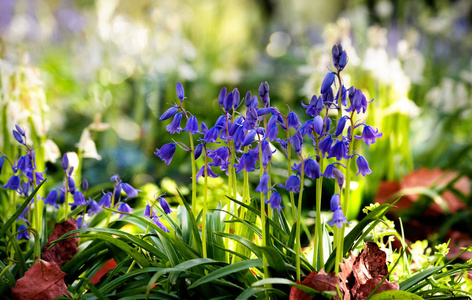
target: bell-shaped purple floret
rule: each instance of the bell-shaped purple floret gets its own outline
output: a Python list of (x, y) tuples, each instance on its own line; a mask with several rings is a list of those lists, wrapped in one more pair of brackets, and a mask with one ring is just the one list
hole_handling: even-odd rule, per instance
[(104, 194), (98, 204), (99, 205), (107, 208), (111, 207), (111, 203), (112, 193), (110, 192), (108, 192)]
[(159, 203), (165, 214), (169, 214), (172, 213), (172, 209), (170, 207), (168, 203), (163, 197), (159, 197)]
[(329, 90), (334, 82), (335, 78), (335, 73), (333, 72), (329, 72), (325, 77), (322, 83), (321, 90), (321, 94), (326, 94)]
[(63, 154), (62, 163), (62, 167), (65, 172), (67, 170), (69, 166), (69, 162), (68, 157), (66, 153)]
[(271, 209), (276, 209), (280, 212), (281, 208), (282, 210), (283, 208), (281, 205), (281, 200), (282, 200), (281, 196), (278, 192), (274, 191), (271, 195), (269, 199), (263, 202), (271, 204), (270, 205)]
[[(133, 209), (126, 203), (122, 202), (120, 203), (119, 203), (117, 208), (116, 210), (121, 212), (128, 213), (130, 213), (129, 214), (133, 212)], [(121, 218), (127, 215), (124, 214), (120, 214), (120, 218)]]
[(345, 142), (343, 141), (337, 140), (334, 145), (330, 150), (329, 154), (327, 158), (336, 157), (336, 158), (338, 161), (344, 158), (347, 159), (349, 158), (348, 151), (348, 149)]
[[(374, 130), (371, 126), (365, 124), (362, 135), (362, 140), (369, 146), (377, 141), (376, 140), (376, 139), (382, 137), (383, 133), (379, 133), (378, 129)], [(359, 138), (357, 135), (356, 138)]]
[(184, 100), (185, 96), (185, 94), (183, 86), (181, 82), (177, 82), (176, 87), (176, 92), (177, 96), (180, 100), (181, 103)]
[(190, 116), (190, 117), (187, 121), (186, 128), (185, 126), (184, 131), (187, 131), (193, 134), (199, 133), (198, 132), (198, 122), (195, 116)]
[(169, 233), (170, 232), (160, 220), (159, 217), (155, 216), (152, 219), (155, 224), (162, 230), (165, 232)]
[(277, 186), (284, 188), (288, 191), (290, 192), (299, 193), (300, 191), (300, 182), (301, 184), (299, 177), (295, 175), (290, 175), (292, 176), (289, 176), (286, 182), (285, 186), (284, 186), (280, 184)]
[(203, 148), (203, 144), (199, 143), (201, 144), (199, 144), (195, 147), (194, 154), (194, 158), (197, 159), (201, 156)]
[(170, 132), (172, 134), (177, 133), (175, 132), (180, 133), (182, 129), (180, 126), (182, 118), (182, 113), (177, 113), (174, 117), (173, 121), (168, 125), (166, 126), (166, 130)]
[(11, 176), (8, 181), (5, 185), (2, 186), (6, 189), (7, 189), (13, 190), (19, 192), (21, 181), (20, 177), (16, 175)]
[(93, 214), (97, 214), (102, 211), (102, 207), (94, 200), (92, 200), (87, 204), (89, 205), (88, 212), (88, 216), (92, 216)]
[(44, 198), (44, 203), (48, 205), (53, 206), (56, 208), (60, 208), (59, 207), (57, 204), (58, 194), (57, 190), (52, 190), (52, 192), (51, 190), (45, 199)]
[(241, 146), (243, 147), (247, 146), (253, 142), (256, 135), (256, 130), (249, 130), (246, 135)]
[(265, 194), (267, 193), (268, 189), (268, 185), (270, 177), (269, 177), (268, 173), (265, 172), (261, 178), (259, 183), (255, 190), (257, 192), (261, 192)]
[(293, 128), (297, 130), (301, 125), (295, 112), (290, 112), (287, 118), (288, 118), (287, 122), (288, 128)]
[(20, 232), (21, 233), (17, 234), (17, 239), (19, 240), (23, 239), (28, 240), (29, 238), (29, 233), (26, 225), (23, 224), (18, 227), (18, 232)]
[(333, 227), (335, 224), (338, 228), (342, 228), (343, 227), (343, 223), (349, 224), (350, 223), (346, 221), (347, 217), (344, 217), (342, 209), (339, 206), (338, 209), (335, 210), (333, 214), (333, 220), (326, 223)]
[[(199, 171), (196, 175), (196, 180), (198, 181), (200, 177), (205, 177), (205, 166), (202, 166)], [(219, 176), (220, 175), (215, 174), (212, 170), (210, 166), (208, 166), (207, 169), (207, 173), (208, 177), (213, 178), (215, 178)]]
[(24, 143), (23, 139), (21, 135), (18, 131), (14, 130), (12, 131), (13, 133), (13, 135), (16, 140), (21, 144), (25, 144)]
[(335, 132), (334, 135), (334, 136), (338, 136), (343, 133), (346, 122), (346, 120), (350, 117), (346, 116), (342, 116), (338, 121), (337, 127)]
[(76, 190), (73, 196), (74, 202), (69, 204), (70, 205), (73, 207), (82, 206), (80, 205), (85, 205), (87, 204), (83, 195), (82, 192), (77, 190), (77, 192)]
[(141, 192), (141, 190), (136, 189), (129, 184), (127, 183), (123, 183), (121, 184), (123, 191), (127, 194), (127, 198), (126, 199), (130, 198), (134, 198), (138, 196), (138, 192)]
[(175, 153), (176, 147), (177, 146), (173, 143), (169, 143), (162, 146), (161, 149), (156, 148), (156, 152), (153, 153), (160, 158), (162, 160), (164, 160), (166, 165), (169, 165)]
[(333, 195), (330, 201), (330, 207), (331, 211), (335, 211), (339, 208), (340, 204), (340, 199), (339, 194), (333, 194)]
[(372, 174), (372, 170), (371, 170), (367, 161), (363, 156), (359, 155), (356, 161), (356, 163), (358, 167), (358, 173), (355, 175), (359, 175), (360, 172), (363, 176), (369, 175), (367, 174)]
[(313, 127), (315, 132), (318, 136), (322, 136), (321, 135), (323, 131), (324, 122), (323, 118), (319, 115), (318, 115), (314, 118), (313, 123)]
[(314, 159), (308, 159), (305, 161), (305, 165), (304, 167), (306, 176), (311, 179), (313, 180), (321, 177), (319, 165)]
[(166, 120), (172, 117), (178, 112), (178, 108), (176, 107), (171, 107), (165, 112), (164, 113), (159, 119), (161, 121)]

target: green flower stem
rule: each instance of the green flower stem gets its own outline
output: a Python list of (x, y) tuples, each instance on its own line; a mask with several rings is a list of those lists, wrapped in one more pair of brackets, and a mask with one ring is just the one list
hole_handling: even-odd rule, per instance
[(189, 132), (190, 148), (192, 174), (192, 189), (191, 208), (195, 210), (196, 198), (196, 194), (197, 190), (196, 183), (196, 165), (194, 151), (194, 145), (193, 136), (191, 132)]
[[(111, 204), (110, 208), (113, 208), (114, 206), (114, 202), (116, 190), (116, 184), (115, 182), (115, 187), (113, 191), (111, 200)], [(112, 209), (108, 210), (108, 212), (105, 228), (108, 228), (110, 219), (112, 214), (112, 210), (110, 210)]]
[[(267, 246), (267, 242), (266, 221), (266, 214), (264, 198), (264, 193), (260, 192), (261, 214), (262, 237), (262, 245), (263, 247)], [(262, 178), (264, 173), (264, 168), (262, 160), (262, 147), (260, 135), (258, 133), (259, 146), (260, 176), (260, 178)], [(263, 268), (264, 274), (263, 279), (271, 278), (270, 277), (270, 275), (268, 267), (267, 258), (265, 254), (263, 254)], [(269, 295), (266, 291), (265, 297), (266, 295), (266, 299), (269, 299)], [(270, 285), (266, 285), (267, 288), (270, 288)]]
[[(287, 158), (288, 172), (288, 176), (289, 178), (292, 174), (291, 167), (291, 145), (290, 141), (288, 141), (287, 142)], [(295, 223), (297, 220), (296, 209), (294, 197), (294, 193), (291, 191), (290, 190), (289, 195), (291, 204), (292, 212), (292, 218)], [(289, 136), (288, 129), (287, 132), (287, 140), (288, 140)], [(286, 119), (286, 124), (288, 123)]]
[(300, 183), (301, 181), (298, 203), (298, 209), (296, 227), (296, 271), (297, 281), (300, 282), (301, 280), (301, 268), (300, 264), (301, 258), (301, 241), (300, 234), (301, 236), (300, 228), (301, 214), (302, 202), (304, 183), (304, 161), (302, 157), (301, 158), (301, 174)]
[[(33, 227), (33, 228), (37, 230), (39, 232), (41, 232), (41, 224), (42, 226), (41, 218), (42, 216), (40, 208), (40, 202), (37, 196), (38, 195), (35, 195), (34, 204), (33, 223), (32, 221)], [(32, 149), (28, 147), (29, 152), (30, 150), (31, 162), (32, 167), (33, 165), (32, 172), (32, 176), (33, 192), (36, 188), (36, 182), (35, 165), (34, 156), (32, 152)]]
[(202, 222), (202, 244), (203, 258), (207, 258), (207, 253), (206, 232), (206, 215), (207, 211), (208, 191), (208, 157), (206, 151), (206, 147), (204, 147), (205, 149), (205, 156), (204, 177), (205, 175), (204, 182), (204, 199), (203, 203)]
[[(347, 159), (346, 165), (345, 188), (344, 201), (341, 202), (341, 206), (345, 216), (348, 216), (349, 200), (350, 193), (351, 171), (350, 165), (352, 157)], [(348, 156), (352, 156), (353, 151), (354, 127), (354, 122), (353, 118), (354, 116), (354, 112), (352, 112), (350, 118), (351, 132), (350, 141), (348, 148)], [(340, 256), (341, 260), (338, 260), (337, 263), (342, 262), (342, 258), (344, 255), (342, 242), (339, 249), (340, 251)], [(343, 239), (346, 225), (344, 222), (341, 232), (341, 237)]]
[[(224, 232), (226, 233), (230, 233), (230, 226), (231, 226), (229, 222), (230, 218), (231, 209), (230, 209), (232, 201), (229, 197), (233, 194), (233, 167), (234, 157), (235, 153), (232, 151), (230, 151), (231, 154), (231, 159), (230, 157), (231, 162), (228, 167), (228, 195), (226, 203), (226, 206), (227, 212), (225, 216), (225, 228)], [(224, 238), (225, 244), (225, 248), (229, 250), (229, 238)], [(230, 263), (230, 257), (229, 252), (226, 252), (226, 259), (227, 263)], [(229, 141), (229, 146), (228, 144), (229, 150), (233, 149), (232, 148), (232, 143), (230, 139)]]
[[(321, 176), (316, 179), (316, 189), (315, 193), (316, 201), (315, 200), (316, 206), (315, 235), (314, 238), (313, 266), (317, 271), (320, 264), (320, 269), (324, 267), (324, 256), (322, 244), (322, 240), (321, 219), (321, 207), (322, 189), (322, 185), (323, 177)], [(319, 140), (318, 135), (314, 131), (316, 152), (320, 158), (319, 164), (320, 172), (323, 170), (324, 160), (323, 155), (319, 149)], [(321, 259), (318, 263), (318, 256)]]

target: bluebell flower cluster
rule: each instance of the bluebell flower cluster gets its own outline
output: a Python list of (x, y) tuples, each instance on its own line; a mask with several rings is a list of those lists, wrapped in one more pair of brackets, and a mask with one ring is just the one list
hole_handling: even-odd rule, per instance
[[(218, 177), (217, 167), (228, 175), (229, 170), (233, 170), (237, 173), (246, 172), (250, 173), (259, 170), (260, 176), (256, 190), (266, 196), (265, 202), (270, 204), (272, 208), (281, 209), (281, 196), (274, 187), (276, 186), (292, 193), (301, 193), (302, 177), (314, 180), (324, 177), (335, 179), (340, 191), (344, 185), (346, 168), (342, 162), (357, 158), (356, 162), (359, 174), (365, 176), (372, 173), (366, 159), (357, 153), (359, 149), (354, 149), (354, 139), (361, 139), (368, 147), (383, 135), (378, 130), (364, 123), (357, 123), (358, 115), (366, 113), (368, 104), (374, 100), (368, 101), (362, 91), (353, 87), (345, 88), (340, 75), (348, 63), (348, 56), (341, 44), (332, 47), (332, 59), (335, 70), (328, 73), (321, 83), (320, 95), (314, 95), (308, 104), (301, 102), (308, 118), (305, 122), (295, 111), (289, 110), (285, 116), (278, 108), (271, 105), (269, 92), (270, 88), (267, 82), (260, 83), (257, 96), (248, 91), (242, 100), (237, 88), (230, 92), (225, 87), (221, 89), (217, 100), (222, 112), (213, 126), (201, 122), (183, 107), (184, 92), (182, 83), (177, 83), (176, 92), (179, 103), (175, 103), (159, 119), (163, 121), (174, 118), (165, 128), (172, 134), (186, 131), (198, 137), (198, 142), (193, 151), (194, 159), (204, 156), (208, 164), (199, 169), (197, 180), (205, 174), (210, 177)], [(291, 169), (296, 173), (288, 175), (284, 184), (269, 186), (271, 181), (270, 168), (273, 153), (278, 150), (291, 159), (291, 153), (295, 153), (300, 160)], [(186, 151), (192, 150), (189, 147), (173, 142), (156, 149), (155, 154), (167, 164), (171, 162), (178, 145)], [(345, 222), (341, 206), (337, 205), (333, 211), (336, 225)], [(312, 144), (316, 153), (308, 158), (304, 153), (304, 148), (308, 144)], [(180, 125), (182, 117), (187, 118), (187, 125), (182, 129)], [(330, 114), (329, 110), (337, 110), (337, 119)], [(328, 165), (320, 164), (321, 160), (327, 161)], [(354, 131), (363, 132), (355, 136)]]

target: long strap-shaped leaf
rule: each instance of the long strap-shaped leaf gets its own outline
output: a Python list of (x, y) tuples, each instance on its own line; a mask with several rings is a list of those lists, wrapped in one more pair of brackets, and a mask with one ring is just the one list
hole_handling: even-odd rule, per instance
[(29, 204), (32, 200), (36, 194), (37, 192), (47, 180), (48, 179), (46, 179), (41, 182), (27, 198), (20, 207), (7, 221), (0, 229), (0, 237), (4, 235), (6, 231), (10, 228), (13, 223)]
[(231, 274), (244, 270), (248, 270), (250, 268), (258, 267), (262, 267), (262, 259), (256, 259), (252, 260), (243, 261), (230, 265), (226, 266), (215, 271), (199, 279), (192, 284), (189, 288), (190, 289), (194, 288), (201, 285)]

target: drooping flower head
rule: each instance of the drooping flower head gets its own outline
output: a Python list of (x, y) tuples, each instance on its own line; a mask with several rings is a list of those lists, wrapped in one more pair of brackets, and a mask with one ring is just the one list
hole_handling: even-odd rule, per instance
[(180, 100), (180, 103), (182, 103), (182, 102), (185, 98), (185, 94), (184, 89), (182, 83), (178, 82), (177, 81), (176, 88), (176, 92), (177, 96)]
[(333, 83), (334, 83), (335, 77), (335, 73), (333, 72), (329, 72), (325, 77), (322, 83), (321, 90), (321, 94), (325, 94), (330, 90)]
[(345, 217), (341, 208), (342, 207), (337, 207), (339, 208), (335, 210), (333, 214), (333, 220), (331, 221), (329, 221), (326, 223), (333, 227), (335, 224), (338, 228), (342, 228), (344, 223), (347, 224), (349, 224), (350, 223), (346, 221), (347, 219), (347, 217)]
[(169, 143), (162, 146), (161, 149), (156, 148), (156, 152), (153, 153), (158, 156), (161, 160), (164, 160), (166, 165), (169, 165), (175, 153), (176, 148), (176, 144), (172, 143)]
[(272, 210), (273, 209), (277, 209), (279, 211), (285, 207), (281, 206), (281, 200), (282, 200), (281, 196), (278, 192), (274, 191), (271, 195), (269, 199), (264, 201), (265, 203), (269, 203)]
[(355, 175), (359, 175), (360, 172), (363, 176), (369, 175), (367, 174), (372, 174), (372, 170), (371, 170), (367, 161), (363, 156), (359, 155), (356, 161), (356, 163), (358, 167), (358, 173)]
[(169, 108), (159, 119), (161, 121), (166, 120), (172, 117), (178, 112), (178, 108), (173, 106), (174, 107)]
[(134, 198), (138, 196), (138, 192), (141, 192), (141, 190), (136, 189), (129, 184), (127, 183), (122, 183), (121, 185), (122, 189), (127, 195), (126, 199), (130, 198)]
[(44, 198), (44, 203), (48, 205), (53, 206), (56, 208), (60, 208), (59, 207), (57, 204), (58, 194), (57, 190), (52, 190), (52, 192), (51, 190), (45, 199)]
[(158, 216), (153, 216), (152, 219), (155, 224), (161, 229), (165, 232), (169, 233), (170, 232), (160, 220)]
[(333, 212), (337, 210), (340, 206), (340, 199), (339, 194), (333, 194), (333, 195), (330, 201), (330, 208)]
[(262, 176), (258, 185), (255, 190), (257, 192), (261, 192), (265, 194), (267, 193), (268, 189), (268, 185), (270, 177), (269, 176), (267, 172), (264, 172), (263, 176)]
[(177, 133), (175, 132), (180, 133), (182, 129), (180, 126), (182, 118), (182, 112), (181, 114), (180, 112), (175, 115), (173, 120), (170, 124), (166, 126), (166, 130), (170, 132), (172, 134)]
[(299, 177), (295, 175), (290, 175), (292, 176), (289, 176), (286, 182), (285, 186), (284, 186), (280, 184), (278, 186), (283, 188), (290, 192), (299, 193), (300, 191), (300, 186), (301, 182)]
[(169, 214), (172, 213), (172, 209), (170, 207), (168, 203), (163, 197), (159, 197), (159, 203), (165, 214)]
[(28, 229), (26, 225), (24, 224), (23, 224), (18, 227), (18, 232), (21, 232), (17, 235), (17, 239), (19, 240), (23, 239), (28, 240), (29, 238), (29, 233), (27, 229)]
[(376, 139), (382, 137), (383, 134), (378, 132), (380, 131), (378, 129), (374, 130), (371, 126), (367, 125), (365, 125), (363, 129), (363, 132), (361, 137), (357, 136), (354, 136), (358, 139), (362, 138), (363, 141), (369, 146), (377, 141), (376, 140)]
[[(127, 203), (121, 202), (117, 205), (119, 206), (115, 209), (118, 211), (131, 214), (133, 211), (133, 210)], [(120, 218), (121, 218), (127, 215), (124, 214), (120, 214)]]

